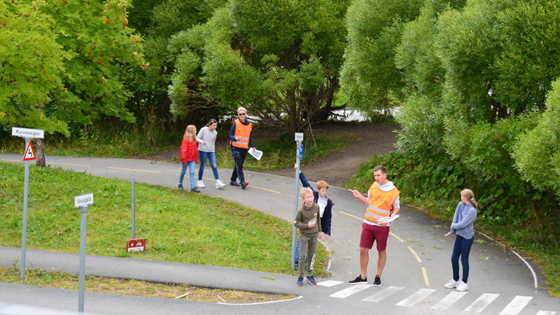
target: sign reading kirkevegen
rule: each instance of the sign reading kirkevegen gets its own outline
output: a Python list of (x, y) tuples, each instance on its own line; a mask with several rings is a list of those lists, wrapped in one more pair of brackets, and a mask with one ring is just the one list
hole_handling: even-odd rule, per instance
[(81, 196), (75, 196), (75, 207), (78, 208), (85, 207), (89, 205), (93, 204), (93, 193), (88, 193), (90, 194), (79, 195)]
[(44, 130), (32, 129), (16, 127), (12, 127), (12, 136), (16, 136), (24, 138), (38, 138), (43, 139), (44, 137)]

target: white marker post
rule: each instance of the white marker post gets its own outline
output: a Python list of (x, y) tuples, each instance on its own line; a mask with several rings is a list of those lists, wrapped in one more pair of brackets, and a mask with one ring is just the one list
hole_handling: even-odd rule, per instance
[(79, 278), (79, 301), (78, 312), (83, 313), (84, 311), (84, 302), (85, 280), (85, 269), (86, 247), (86, 238), (87, 216), (87, 211), (89, 205), (93, 204), (93, 192), (88, 194), (82, 195), (75, 197), (75, 208), (80, 208), (81, 215), (80, 236), (80, 255)]
[(25, 280), (26, 251), (26, 238), (27, 224), (28, 202), (29, 178), (30, 161), (36, 159), (31, 140), (34, 138), (44, 138), (44, 131), (42, 130), (13, 127), (12, 130), (12, 136), (23, 137), (25, 141), (26, 152), (24, 154), (23, 161), (25, 161), (24, 193), (23, 217), (22, 232), (22, 245), (20, 266), (20, 280)]
[[(295, 221), (296, 214), (298, 209), (299, 183), (300, 157), (300, 146), (303, 142), (304, 134), (302, 133), (295, 133), (295, 140), (297, 144), (296, 149), (296, 161), (297, 167), (295, 175), (295, 190), (294, 205), (293, 220)], [(292, 271), (296, 270), (295, 269), (295, 261), (296, 239), (296, 232), (297, 230), (295, 226), (293, 226), (292, 241), (291, 267)]]

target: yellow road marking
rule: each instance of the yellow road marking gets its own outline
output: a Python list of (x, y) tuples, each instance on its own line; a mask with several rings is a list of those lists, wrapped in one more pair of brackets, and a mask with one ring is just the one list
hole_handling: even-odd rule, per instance
[(426, 285), (427, 286), (429, 286), (429, 282), (427, 272), (425, 268), (424, 267), (420, 268), (422, 269), (422, 273), (423, 273)]
[(61, 165), (74, 166), (91, 167), (93, 166), (90, 165), (75, 164), (67, 163), (62, 163), (48, 162), (47, 164)]
[[(351, 214), (341, 211), (340, 212), (340, 213), (351, 217), (361, 221), (363, 221), (363, 218), (360, 218)], [(395, 233), (390, 232), (390, 235), (394, 237), (401, 242), (405, 242), (401, 238), (394, 234)]]
[(158, 171), (150, 171), (138, 169), (121, 168), (115, 167), (108, 167), (106, 168), (120, 170), (134, 171), (138, 172), (155, 173), (161, 173)]
[(413, 246), (408, 246), (408, 248), (416, 258), (419, 263), (423, 263), (422, 262), (420, 258), (412, 247)]
[(280, 192), (264, 188), (263, 188), (256, 186), (249, 186), (249, 187), (258, 189), (274, 193), (280, 194)]
[[(273, 190), (271, 190), (269, 189), (256, 186), (251, 185), (249, 186), (248, 187), (262, 190), (278, 194), (282, 194), (280, 192)], [(203, 179), (208, 180), (215, 180), (212, 178), (204, 178), (203, 176)], [(176, 176), (180, 176), (180, 174), (175, 174)]]

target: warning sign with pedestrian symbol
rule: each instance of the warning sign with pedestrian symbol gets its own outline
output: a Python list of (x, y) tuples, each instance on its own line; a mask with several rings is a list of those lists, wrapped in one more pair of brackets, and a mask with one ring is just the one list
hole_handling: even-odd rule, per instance
[(30, 140), (29, 143), (23, 158), (23, 161), (28, 161), (37, 159), (36, 158), (36, 156), (34, 150), (32, 146), (32, 142)]

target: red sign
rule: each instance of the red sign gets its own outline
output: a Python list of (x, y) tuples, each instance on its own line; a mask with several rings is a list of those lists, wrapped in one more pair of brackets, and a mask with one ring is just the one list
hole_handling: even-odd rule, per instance
[(37, 159), (36, 158), (36, 156), (34, 150), (32, 146), (32, 142), (30, 140), (29, 143), (23, 158), (23, 161), (28, 161)]
[(146, 239), (144, 238), (137, 238), (135, 239), (131, 239), (127, 241), (127, 247), (126, 245), (127, 252), (136, 251), (144, 251), (146, 246)]

